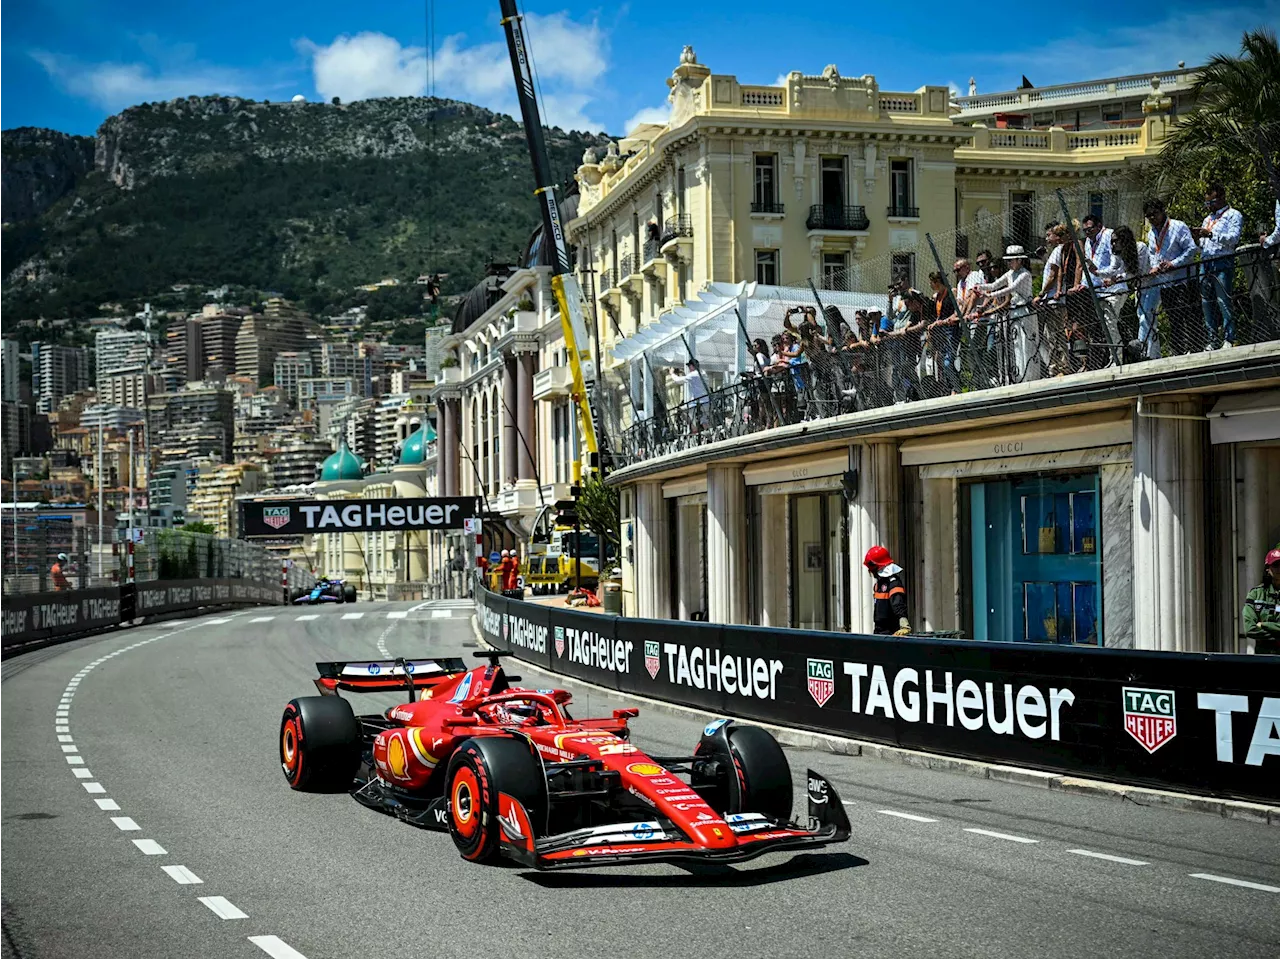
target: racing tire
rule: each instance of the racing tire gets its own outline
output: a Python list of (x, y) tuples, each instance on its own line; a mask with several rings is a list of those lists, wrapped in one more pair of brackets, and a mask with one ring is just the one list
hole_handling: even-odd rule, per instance
[(455, 749), (448, 766), (445, 780), (449, 831), (462, 858), (475, 863), (494, 863), (500, 856), (499, 794), (504, 792), (518, 800), (528, 813), (530, 822), (536, 824), (545, 818), (547, 805), (546, 775), (541, 763), (526, 740), (514, 737), (480, 737), (466, 740)]
[(291, 700), (286, 706), (282, 717), (279, 742), (281, 767), (291, 788), (302, 791), (327, 792), (347, 790), (352, 782), (360, 762), (362, 735), (361, 726), (347, 701), (335, 696), (313, 696)]
[(299, 588), (294, 588), (290, 594), (290, 603), (296, 602), (299, 599), (308, 594), (310, 590)]
[(348, 603), (355, 603), (357, 600), (357, 589), (353, 586), (344, 584), (341, 590), (341, 602)]
[[(761, 813), (780, 822), (788, 822), (792, 816), (793, 790), (789, 763), (781, 747), (770, 733), (759, 727), (733, 724), (728, 731), (730, 757), (713, 756), (721, 761), (722, 771), (717, 779), (700, 781), (695, 774), (692, 785), (712, 807), (723, 814), (745, 813)], [(734, 790), (728, 788), (727, 775), (737, 775), (739, 802), (733, 802)], [(701, 743), (695, 755), (703, 756)]]

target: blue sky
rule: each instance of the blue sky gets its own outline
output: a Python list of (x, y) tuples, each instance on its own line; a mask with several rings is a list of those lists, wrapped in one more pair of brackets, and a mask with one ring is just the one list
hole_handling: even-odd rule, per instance
[[(1192, 66), (1213, 52), (1236, 52), (1243, 29), (1280, 23), (1280, 0), (1143, 3), (1102, 0), (986, 7), (924, 0), (911, 5), (791, 4), (750, 0), (705, 0), (692, 4), (615, 3), (611, 5), (525, 0), (548, 121), (560, 125), (622, 134), (634, 119), (662, 116), (668, 77), (686, 42), (714, 72), (736, 74), (743, 82), (770, 83), (792, 69), (814, 74), (834, 62), (845, 76), (874, 73), (885, 90), (910, 90), (930, 82), (966, 87), (972, 76), (981, 93), (1014, 88), (1024, 73), (1038, 85), (1172, 68), (1182, 59)], [(137, 102), (216, 92), (265, 99), (395, 96), (427, 93), (427, 3), (392, 0), (356, 5), (318, 0), (309, 3), (169, 0), (20, 0), (3, 6), (0, 121), (4, 128), (31, 125), (91, 134), (105, 117)], [(495, 1), (455, 0), (435, 3), (435, 92), (514, 114), (512, 80)]]

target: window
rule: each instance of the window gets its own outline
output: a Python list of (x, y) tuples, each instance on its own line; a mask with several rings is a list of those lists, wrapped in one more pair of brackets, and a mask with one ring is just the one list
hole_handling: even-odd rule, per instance
[(899, 252), (891, 255), (891, 279), (895, 284), (904, 281), (910, 286), (914, 287), (915, 261), (915, 254), (911, 252)]
[(1035, 235), (1034, 230), (1035, 193), (1014, 191), (1010, 193), (1009, 239), (1011, 243), (1023, 246), (1025, 250), (1032, 250), (1037, 244), (1032, 242)]
[(754, 177), (753, 212), (774, 212), (777, 205), (777, 155), (771, 154), (756, 154), (754, 160)]
[(839, 253), (822, 253), (822, 288), (830, 290), (848, 290), (848, 254), (839, 251)]
[(755, 282), (759, 284), (774, 286), (778, 285), (778, 250), (755, 250)]
[(633, 210), (632, 217), (633, 245), (632, 251), (633, 255), (633, 270), (639, 273), (641, 263), (643, 262), (641, 252), (642, 252), (639, 213)]
[(824, 207), (835, 208), (842, 208), (846, 201), (845, 168), (845, 158), (825, 156), (821, 160), (821, 202)]
[(677, 172), (676, 191), (676, 211), (677, 215), (682, 215), (686, 212), (685, 207), (685, 200), (686, 180), (685, 169), (683, 166), (678, 168)]
[(1119, 122), (1123, 119), (1123, 114), (1121, 110), (1105, 110), (1103, 113), (1103, 120), (1110, 123)]
[(908, 159), (891, 159), (890, 164), (890, 192), (891, 202), (890, 215), (907, 217), (918, 215), (913, 205), (912, 161)]
[(1093, 192), (1089, 194), (1089, 214), (1096, 217), (1104, 218), (1104, 197), (1102, 193), (1098, 192)]

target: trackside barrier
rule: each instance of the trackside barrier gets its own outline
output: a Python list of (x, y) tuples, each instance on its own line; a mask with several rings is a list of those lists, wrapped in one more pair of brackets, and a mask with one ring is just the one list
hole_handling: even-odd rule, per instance
[(961, 641), (938, 641), (625, 618), (557, 609), (506, 598), (480, 588), (476, 613), (485, 641), (532, 664), (605, 687), (727, 715), (954, 756), (1181, 791), (1280, 803), (1280, 657), (1190, 654)]
[(279, 584), (241, 579), (194, 579), (190, 580), (160, 580), (127, 585), (58, 592), (10, 595), (4, 597), (0, 617), (3, 627), (3, 653), (5, 657), (67, 637), (100, 631), (140, 617), (211, 607), (250, 604), (280, 604), (281, 596)]

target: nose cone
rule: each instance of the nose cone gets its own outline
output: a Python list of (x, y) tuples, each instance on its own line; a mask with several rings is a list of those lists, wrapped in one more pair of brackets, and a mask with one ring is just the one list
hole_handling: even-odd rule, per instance
[(716, 849), (729, 849), (737, 846), (738, 842), (736, 836), (730, 827), (725, 822), (712, 822), (694, 824), (692, 830), (705, 847)]

